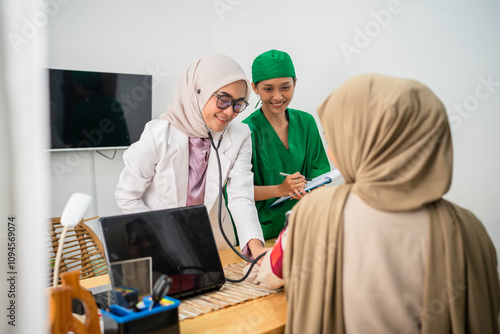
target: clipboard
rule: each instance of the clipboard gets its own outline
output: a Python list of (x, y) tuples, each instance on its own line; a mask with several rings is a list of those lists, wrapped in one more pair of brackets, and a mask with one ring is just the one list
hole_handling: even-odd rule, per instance
[[(333, 180), (341, 176), (340, 171), (336, 169), (334, 170), (326, 173), (316, 177), (311, 181), (307, 182), (305, 187), (304, 190), (308, 192), (320, 186), (331, 183)], [(290, 199), (291, 199), (291, 196), (287, 195), (289, 196), (284, 196), (280, 198), (267, 207), (271, 208), (277, 205)]]

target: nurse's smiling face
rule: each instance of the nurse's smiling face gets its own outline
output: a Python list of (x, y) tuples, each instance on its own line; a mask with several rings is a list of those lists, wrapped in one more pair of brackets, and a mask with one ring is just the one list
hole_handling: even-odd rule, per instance
[(259, 95), (262, 101), (262, 108), (265, 113), (271, 112), (276, 114), (283, 113), (290, 103), (293, 97), (296, 79), (291, 77), (285, 77), (281, 78), (275, 78), (262, 81), (256, 84), (252, 83), (252, 86), (255, 93)]
[[(217, 96), (213, 94), (205, 105), (202, 111), (202, 115), (208, 127), (212, 130), (220, 133), (238, 114), (234, 112), (233, 105), (229, 105), (226, 109), (220, 109), (217, 105)], [(245, 81), (241, 80), (232, 83), (221, 88), (214, 93), (220, 96), (225, 96), (229, 97), (234, 101), (240, 100), (245, 98), (246, 88), (247, 87)]]

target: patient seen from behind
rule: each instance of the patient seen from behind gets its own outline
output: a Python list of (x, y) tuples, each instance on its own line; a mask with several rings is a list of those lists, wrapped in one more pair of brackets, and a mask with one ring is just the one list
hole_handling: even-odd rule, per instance
[(450, 129), (444, 106), (429, 88), (417, 81), (374, 74), (365, 74), (350, 79), (333, 92), (318, 109), (329, 147), (329, 156), (344, 178), (346, 184), (319, 189), (304, 198), (293, 208), (289, 223), (272, 250), (265, 257), (256, 279), (263, 284), (278, 287), (284, 282), (288, 303), (286, 333), (499, 333), (499, 314), (500, 290), (495, 249), (482, 223), (470, 212), (442, 198), (451, 185), (453, 159)]

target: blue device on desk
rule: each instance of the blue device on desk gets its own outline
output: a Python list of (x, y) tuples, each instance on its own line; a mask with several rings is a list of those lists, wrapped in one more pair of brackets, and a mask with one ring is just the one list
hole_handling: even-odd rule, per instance
[(154, 302), (151, 296), (149, 297), (144, 297), (139, 311), (117, 305), (111, 305), (108, 311), (102, 310), (104, 318), (104, 329), (106, 334), (154, 334), (158, 333), (179, 334), (178, 312), (179, 300), (169, 297), (164, 297), (160, 302), (155, 304), (150, 310), (149, 305)]

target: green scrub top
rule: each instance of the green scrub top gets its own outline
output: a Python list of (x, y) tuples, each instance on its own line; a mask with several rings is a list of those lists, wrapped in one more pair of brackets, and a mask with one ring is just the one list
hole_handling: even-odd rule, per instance
[[(313, 178), (331, 170), (314, 117), (306, 112), (287, 108), (289, 122), (288, 137), (289, 148), (287, 149), (261, 110), (255, 111), (242, 122), (249, 125), (251, 132), (253, 151), (252, 160), (255, 186), (270, 185), (280, 185), (286, 178), (278, 173), (282, 172), (292, 174), (298, 171), (306, 177)], [(274, 207), (268, 208), (277, 198), (273, 198), (256, 202), (259, 219), (265, 239), (276, 238), (284, 227), (285, 219), (285, 213), (296, 204), (297, 200), (289, 200)]]

